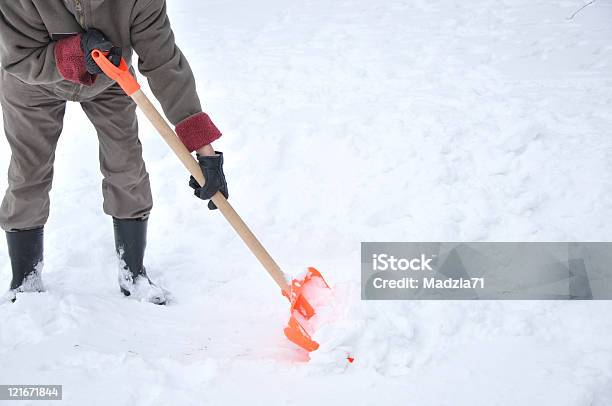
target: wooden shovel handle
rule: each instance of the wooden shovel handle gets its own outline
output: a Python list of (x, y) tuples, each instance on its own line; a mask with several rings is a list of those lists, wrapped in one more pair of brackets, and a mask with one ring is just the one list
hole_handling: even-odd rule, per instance
[[(202, 187), (205, 183), (205, 179), (198, 163), (148, 98), (142, 91), (136, 80), (130, 72), (125, 60), (122, 59), (119, 67), (114, 66), (100, 50), (93, 50), (92, 57), (108, 77), (118, 82), (128, 96), (132, 98), (157, 130), (186, 168)], [(290, 287), (281, 269), (223, 195), (218, 191), (211, 199), (244, 242), (281, 289), (288, 295), (290, 291)]]
[[(290, 288), (284, 274), (278, 265), (259, 241), (246, 224), (222, 194), (218, 191), (211, 199), (215, 204), (229, 223), (259, 261), (282, 290), (288, 293)], [(180, 140), (174, 131), (147, 97), (141, 90), (137, 90), (130, 96), (147, 117), (186, 168), (201, 186), (205, 185), (205, 180), (201, 169), (197, 161)]]

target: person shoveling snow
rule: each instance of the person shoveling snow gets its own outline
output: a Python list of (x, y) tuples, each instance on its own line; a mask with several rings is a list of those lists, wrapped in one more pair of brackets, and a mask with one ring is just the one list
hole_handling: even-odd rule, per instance
[[(43, 231), (49, 212), (49, 192), (51, 188), (55, 150), (63, 125), (63, 119), (67, 101), (78, 102), (96, 129), (99, 139), (100, 165), (103, 176), (104, 212), (113, 218), (116, 250), (120, 260), (119, 285), (124, 295), (158, 304), (166, 304), (168, 293), (150, 281), (143, 264), (146, 242), (147, 222), (152, 206), (152, 197), (139, 139), (135, 104), (114, 81), (104, 75), (90, 55), (95, 48), (106, 52), (110, 61), (117, 66), (124, 59), (130, 66), (133, 52), (138, 54), (138, 69), (147, 79), (166, 116), (176, 127), (176, 133), (189, 152), (197, 151), (200, 168), (207, 180), (203, 188), (193, 180), (189, 183), (199, 198), (207, 200), (219, 191), (227, 198), (228, 194), (223, 167), (223, 156), (210, 145), (222, 135), (202, 108), (197, 94), (195, 80), (187, 60), (176, 45), (167, 14), (165, 0), (69, 0), (65, 1), (18, 0), (0, 2), (0, 78), (4, 131), (12, 152), (8, 176), (8, 187), (0, 209), (0, 225), (6, 234), (13, 275), (8, 295), (13, 301), (18, 292), (42, 291)], [(209, 202), (209, 209), (216, 209), (214, 203)]]
[[(316, 315), (317, 293), (330, 289), (321, 274), (311, 266), (301, 278), (289, 279), (226, 199), (228, 192), (223, 167), (223, 154), (214, 150), (211, 143), (222, 135), (200, 107), (193, 75), (185, 58), (176, 46), (166, 13), (165, 0), (104, 0), (94, 5), (85, 0), (51, 5), (41, 0), (23, 0), (1, 6), (0, 10), (5, 17), (0, 27), (3, 97), (6, 134), (13, 151), (9, 173), (9, 187), (0, 212), (0, 225), (6, 230), (13, 273), (10, 291), (42, 290), (40, 275), (42, 263), (42, 229), (47, 219), (54, 151), (62, 126), (63, 114), (67, 100), (79, 101), (99, 133), (103, 180), (104, 210), (114, 218), (116, 250), (122, 265), (119, 276), (120, 289), (125, 295), (158, 304), (167, 303), (168, 293), (149, 280), (143, 264), (147, 219), (152, 206), (150, 189), (138, 139), (135, 110), (139, 107), (192, 175), (189, 184), (200, 199), (209, 200), (208, 209), (219, 210), (274, 280), (290, 302), (290, 321), (284, 332), (287, 338), (310, 353), (320, 346), (312, 338), (311, 319)], [(150, 86), (177, 132), (172, 129), (142, 91), (130, 68), (132, 49), (139, 55), (139, 70), (148, 78)], [(23, 283), (33, 277), (40, 283)], [(49, 27), (50, 37), (45, 30), (31, 27)], [(191, 155), (197, 150), (198, 161)]]

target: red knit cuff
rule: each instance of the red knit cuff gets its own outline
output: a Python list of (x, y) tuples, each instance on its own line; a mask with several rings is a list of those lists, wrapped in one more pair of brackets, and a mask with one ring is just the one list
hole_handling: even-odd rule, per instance
[(214, 124), (206, 113), (201, 112), (187, 118), (179, 123), (176, 127), (176, 133), (182, 142), (190, 152), (192, 152), (202, 147), (211, 143), (221, 137), (221, 133)]
[(84, 56), (80, 43), (81, 39), (81, 34), (66, 38), (56, 42), (54, 50), (55, 59), (57, 68), (62, 77), (66, 80), (83, 85), (90, 86), (95, 82), (96, 76), (87, 72)]

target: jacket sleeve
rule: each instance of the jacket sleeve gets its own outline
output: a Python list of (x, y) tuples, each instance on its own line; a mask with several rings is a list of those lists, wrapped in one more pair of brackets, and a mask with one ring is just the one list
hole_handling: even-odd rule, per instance
[(166, 0), (137, 0), (133, 11), (131, 29), (131, 39), (133, 48), (138, 55), (138, 69), (147, 78), (152, 91), (161, 104), (166, 116), (172, 124), (176, 125), (184, 119), (201, 112), (201, 105), (196, 90), (195, 80), (191, 69), (185, 57), (175, 43), (175, 40), (166, 11)]
[(0, 62), (3, 69), (25, 82), (31, 84), (42, 84), (59, 82), (63, 80), (56, 67), (54, 52), (55, 45), (51, 40), (42, 20), (37, 10), (30, 0), (13, 0), (9, 1), (0, 1)]

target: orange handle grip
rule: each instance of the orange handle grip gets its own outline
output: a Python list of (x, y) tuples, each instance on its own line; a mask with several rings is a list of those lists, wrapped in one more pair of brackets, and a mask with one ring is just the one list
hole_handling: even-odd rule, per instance
[(140, 89), (140, 86), (134, 77), (129, 71), (127, 64), (122, 57), (119, 68), (110, 62), (110, 61), (102, 51), (96, 49), (92, 51), (91, 56), (103, 72), (110, 78), (116, 81), (126, 93), (129, 97), (130, 96)]

